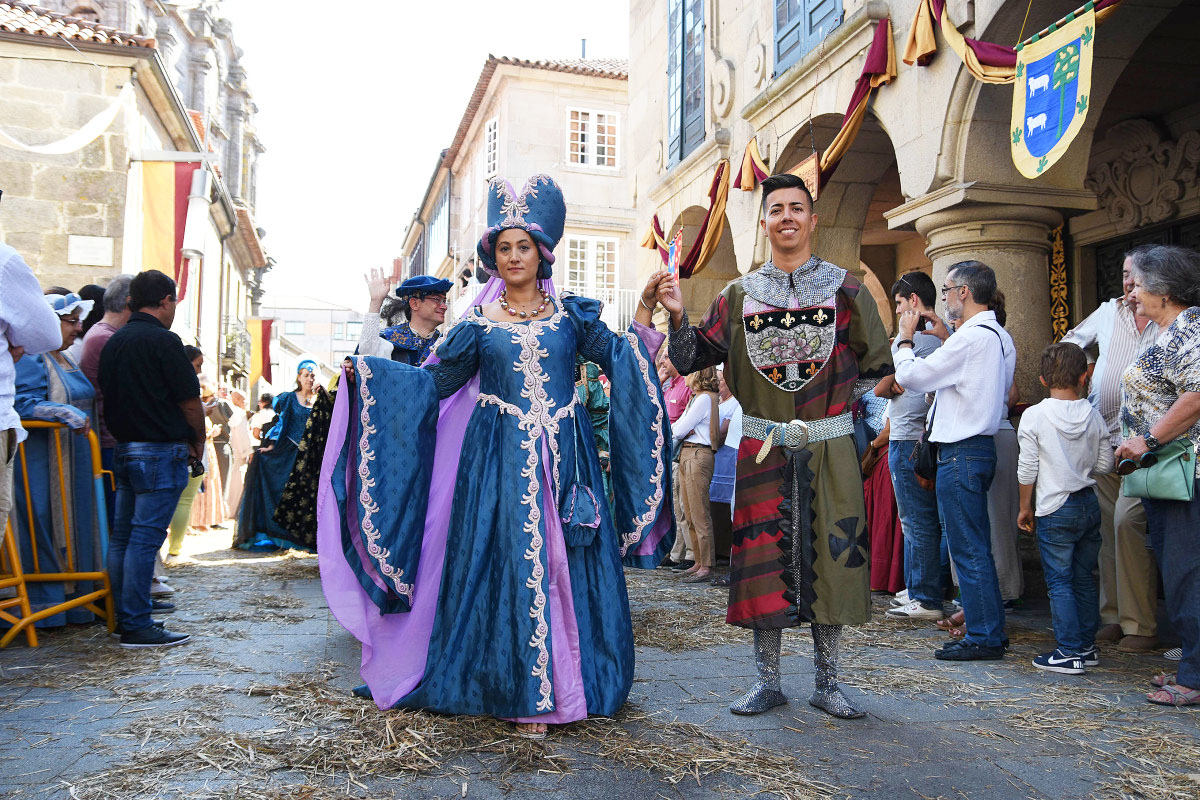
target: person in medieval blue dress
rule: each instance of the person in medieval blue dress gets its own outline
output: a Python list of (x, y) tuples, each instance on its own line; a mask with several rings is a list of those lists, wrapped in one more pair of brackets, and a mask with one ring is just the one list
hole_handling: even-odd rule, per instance
[(273, 427), (263, 435), (263, 444), (253, 458), (245, 476), (245, 486), (236, 534), (235, 545), (242, 549), (257, 550), (272, 550), (280, 548), (308, 549), (291, 541), (287, 533), (274, 518), (274, 513), (279, 504), (285, 486), (298, 457), (298, 448), (316, 397), (316, 360), (302, 359), (297, 366), (296, 390), (276, 395), (273, 407), (278, 416)]
[[(94, 387), (66, 351), (81, 334), (83, 318), (90, 312), (94, 302), (72, 293), (44, 296), (61, 320), (64, 345), (56, 352), (22, 358), (16, 365), (15, 409), (22, 419), (64, 423), (69, 429), (32, 429), (23, 445), (23, 456), (16, 461), (14, 473), (14, 506), (11, 518), (24, 569), (26, 573), (101, 572), (105, 565), (95, 516), (93, 463), (88, 433), (94, 421)], [(27, 583), (31, 608), (34, 613), (95, 591), (92, 581), (38, 582)], [(93, 612), (81, 606), (36, 622), (36, 627), (59, 627), (67, 623), (83, 623), (95, 620)], [(59, 445), (62, 453), (62, 479), (59, 470)], [(31, 516), (34, 530), (32, 538), (28, 530)]]
[[(362, 675), (377, 706), (427, 709), (452, 714), (489, 715), (513, 721), (519, 735), (541, 739), (550, 725), (615, 713), (625, 701), (633, 680), (634, 647), (623, 565), (653, 569), (674, 543), (669, 460), (671, 434), (653, 361), (664, 337), (649, 327), (661, 272), (651, 278), (630, 331), (616, 334), (600, 321), (601, 303), (563, 293), (555, 298), (550, 278), (554, 246), (562, 236), (566, 207), (556, 182), (536, 175), (519, 194), (505, 181), (491, 184), (487, 228), (476, 251), (494, 276), (469, 313), (440, 341), (425, 368), (418, 369), (377, 357), (356, 356), (337, 400), (322, 472), (319, 501), (318, 550), (325, 595), (337, 619), (363, 643)], [(576, 356), (595, 362), (611, 379), (613, 405), (611, 467), (616, 512), (610, 512), (590, 419), (575, 392)]]

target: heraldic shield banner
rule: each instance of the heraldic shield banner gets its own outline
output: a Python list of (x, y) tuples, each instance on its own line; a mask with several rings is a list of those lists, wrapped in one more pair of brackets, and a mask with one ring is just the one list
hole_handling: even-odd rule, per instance
[(1088, 2), (1084, 7), (1050, 28), (1046, 34), (1037, 36), (1018, 46), (1010, 133), (1013, 162), (1026, 178), (1036, 178), (1057, 161), (1067, 149), (1083, 125), (1088, 111), (1096, 20), (1092, 2)]

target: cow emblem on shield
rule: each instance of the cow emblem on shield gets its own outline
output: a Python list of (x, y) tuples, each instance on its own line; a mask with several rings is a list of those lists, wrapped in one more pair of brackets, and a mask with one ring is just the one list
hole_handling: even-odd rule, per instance
[(1011, 146), (1014, 163), (1024, 177), (1036, 178), (1056, 162), (1067, 149), (1083, 125), (1089, 106), (1093, 45), (1096, 26), (1093, 7), (1090, 1), (1082, 10), (1053, 25), (1044, 36), (1036, 36), (1018, 46), (1011, 129)]

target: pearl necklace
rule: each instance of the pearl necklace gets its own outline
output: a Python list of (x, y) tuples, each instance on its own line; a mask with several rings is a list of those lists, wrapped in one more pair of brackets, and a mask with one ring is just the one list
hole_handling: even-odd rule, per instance
[(502, 309), (506, 311), (511, 316), (518, 316), (522, 318), (527, 318), (537, 317), (541, 312), (545, 311), (551, 299), (548, 293), (544, 290), (540, 290), (542, 301), (537, 309), (529, 312), (523, 311), (518, 311), (510, 307), (506, 295), (506, 289), (500, 291), (499, 301)]

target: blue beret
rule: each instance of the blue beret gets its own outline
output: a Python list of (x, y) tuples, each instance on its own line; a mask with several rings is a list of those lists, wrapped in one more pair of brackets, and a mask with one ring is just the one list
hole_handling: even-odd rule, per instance
[(444, 294), (448, 293), (452, 286), (451, 280), (440, 279), (427, 275), (417, 275), (406, 280), (394, 290), (394, 294), (398, 299), (414, 295), (435, 294), (439, 293)]

